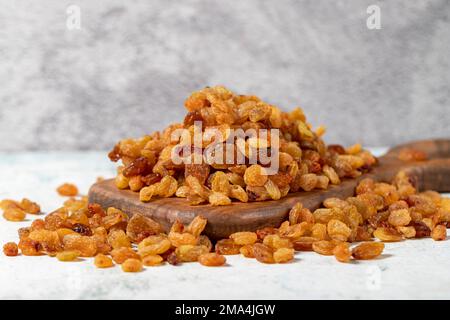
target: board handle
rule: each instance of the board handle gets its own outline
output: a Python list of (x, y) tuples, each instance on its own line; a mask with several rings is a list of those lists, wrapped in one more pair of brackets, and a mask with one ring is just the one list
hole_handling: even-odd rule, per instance
[(386, 156), (393, 157), (398, 157), (398, 156), (402, 150), (410, 149), (420, 151), (427, 155), (427, 159), (450, 158), (450, 139), (432, 139), (426, 140), (416, 141), (399, 145), (389, 150), (386, 154)]
[(450, 159), (434, 159), (422, 162), (410, 167), (403, 170), (414, 182), (417, 188), (421, 191), (428, 190), (432, 190), (440, 192), (450, 192)]

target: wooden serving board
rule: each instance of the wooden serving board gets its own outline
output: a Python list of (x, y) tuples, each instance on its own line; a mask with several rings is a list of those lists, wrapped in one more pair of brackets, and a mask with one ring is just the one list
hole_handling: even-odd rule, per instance
[[(138, 213), (148, 216), (160, 223), (167, 231), (176, 219), (187, 225), (196, 215), (201, 215), (209, 221), (204, 233), (214, 239), (227, 237), (232, 233), (245, 230), (254, 230), (268, 226), (277, 226), (286, 219), (289, 211), (295, 203), (300, 202), (306, 207), (313, 210), (319, 207), (324, 199), (331, 197), (345, 198), (353, 195), (356, 186), (359, 180), (370, 177), (378, 181), (390, 181), (399, 170), (406, 170), (416, 183), (418, 188), (422, 190), (431, 189), (442, 192), (450, 192), (450, 140), (425, 140), (402, 145), (392, 149), (385, 155), (379, 158), (379, 164), (370, 172), (356, 179), (347, 179), (337, 186), (332, 186), (326, 190), (316, 190), (309, 192), (301, 192), (290, 194), (286, 197), (276, 201), (268, 201), (243, 203), (235, 202), (228, 206), (213, 206), (209, 205), (190, 206), (185, 198), (167, 198), (155, 199), (148, 203), (140, 202), (138, 193), (127, 190), (120, 190), (115, 187), (113, 179), (100, 182), (93, 185), (89, 192), (89, 203), (99, 203), (102, 207), (115, 207), (131, 215)], [(409, 148), (427, 153), (427, 161), (403, 161), (398, 158), (399, 151)]]

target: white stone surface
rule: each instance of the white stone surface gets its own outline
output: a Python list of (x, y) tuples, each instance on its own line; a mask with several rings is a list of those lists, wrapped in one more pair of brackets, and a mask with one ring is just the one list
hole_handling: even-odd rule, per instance
[[(104, 270), (96, 269), (91, 259), (70, 263), (63, 263), (48, 257), (6, 257), (0, 253), (0, 299), (116, 299), (120, 298), (131, 299), (408, 299), (450, 299), (450, 241), (436, 242), (429, 239), (408, 241), (386, 245), (385, 253), (378, 260), (346, 264), (337, 263), (333, 257), (326, 257), (311, 253), (297, 253), (295, 262), (284, 265), (262, 265), (253, 260), (236, 257), (227, 257), (228, 266), (220, 268), (205, 268), (198, 264), (187, 264), (178, 267), (166, 266), (150, 268), (139, 274), (124, 274), (119, 267)], [(106, 177), (114, 175), (114, 166), (108, 162), (103, 152), (91, 153), (46, 153), (0, 154), (0, 198), (20, 198), (25, 196), (39, 202), (46, 212), (59, 206), (64, 200), (56, 194), (55, 189), (59, 184), (67, 181), (76, 183), (82, 191), (87, 192), (89, 185), (100, 175)], [(18, 241), (16, 230), (20, 227), (29, 225), (30, 221), (14, 223), (0, 219), (0, 242)]]

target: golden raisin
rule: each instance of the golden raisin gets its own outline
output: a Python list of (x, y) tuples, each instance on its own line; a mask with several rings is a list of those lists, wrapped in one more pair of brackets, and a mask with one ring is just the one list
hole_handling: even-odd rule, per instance
[(94, 259), (94, 263), (97, 268), (108, 268), (113, 266), (114, 264), (111, 258), (105, 255), (100, 253), (101, 254), (97, 254)]
[(111, 256), (115, 263), (120, 264), (122, 264), (125, 260), (130, 259), (140, 259), (140, 258), (139, 254), (135, 252), (132, 248), (126, 247), (120, 247), (120, 248), (112, 250), (111, 252)]
[(240, 253), (240, 250), (241, 246), (237, 244), (231, 239), (224, 239), (217, 241), (217, 242), (215, 246), (215, 252), (222, 255), (235, 255)]
[(447, 236), (447, 234), (446, 227), (442, 225), (437, 225), (431, 232), (431, 236), (433, 240), (438, 241), (445, 240)]
[(252, 165), (246, 169), (244, 176), (245, 183), (249, 186), (260, 187), (264, 186), (267, 181), (268, 178), (264, 168), (259, 165)]
[(194, 245), (182, 245), (175, 250), (177, 256), (180, 262), (193, 262), (198, 261), (199, 257), (200, 256), (209, 252), (208, 248), (204, 246), (198, 245), (192, 246)]
[(3, 253), (7, 256), (17, 256), (18, 254), (18, 247), (16, 243), (12, 242), (7, 242), (3, 247)]
[(284, 263), (292, 261), (294, 258), (294, 249), (284, 248), (278, 248), (273, 254), (273, 258), (276, 263)]
[(253, 252), (255, 257), (259, 262), (266, 263), (270, 264), (275, 262), (274, 256), (273, 253), (273, 249), (263, 244), (257, 243), (256, 242), (253, 246)]
[(215, 253), (207, 253), (199, 256), (198, 259), (199, 263), (205, 266), (215, 267), (216, 266), (221, 266), (225, 264), (226, 262), (226, 258), (222, 255)]
[(320, 240), (322, 241), (319, 241), (313, 242), (312, 247), (313, 251), (322, 255), (333, 255), (333, 251), (336, 246), (336, 243), (332, 241)]
[(143, 267), (142, 263), (140, 260), (131, 258), (126, 260), (122, 263), (122, 270), (125, 272), (130, 272), (135, 273), (133, 272), (138, 272), (142, 271)]
[(240, 245), (249, 245), (254, 243), (257, 241), (257, 237), (256, 233), (252, 232), (238, 232), (231, 235), (230, 234), (230, 238), (234, 241), (235, 244)]
[(342, 243), (337, 244), (333, 250), (333, 253), (336, 259), (340, 262), (349, 262), (350, 260), (351, 254), (348, 243), (344, 242), (340, 242)]
[(159, 265), (163, 263), (163, 258), (159, 255), (146, 255), (142, 260), (142, 264), (143, 262), (144, 266), (155, 266)]
[(20, 203), (20, 205), (25, 212), (31, 214), (38, 214), (41, 212), (41, 208), (40, 207), (37, 203), (33, 202), (28, 199), (24, 198)]
[(78, 188), (74, 184), (66, 183), (57, 188), (58, 195), (65, 196), (71, 197), (69, 196), (74, 196), (78, 195)]
[(10, 221), (15, 222), (23, 221), (25, 219), (26, 215), (25, 211), (19, 208), (15, 208), (11, 207), (9, 208), (8, 208), (3, 212), (3, 216), (6, 220)]
[(365, 260), (374, 259), (382, 254), (384, 247), (385, 247), (383, 243), (379, 242), (364, 242), (352, 249), (352, 255), (355, 259), (360, 260)]
[(401, 241), (403, 238), (400, 233), (396, 230), (392, 228), (379, 227), (373, 233), (375, 237), (384, 242), (392, 242)]
[(60, 261), (64, 261), (65, 262), (70, 261), (74, 261), (79, 257), (81, 253), (79, 251), (75, 250), (70, 250), (72, 251), (65, 251), (59, 252), (56, 254), (56, 258)]

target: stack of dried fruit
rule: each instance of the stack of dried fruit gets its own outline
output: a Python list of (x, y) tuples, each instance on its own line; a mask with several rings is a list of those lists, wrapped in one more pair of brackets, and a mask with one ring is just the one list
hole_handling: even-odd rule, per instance
[[(185, 105), (188, 111), (183, 123), (171, 125), (162, 132), (157, 132), (139, 139), (126, 139), (119, 142), (109, 154), (111, 161), (122, 160), (123, 165), (119, 166), (116, 184), (118, 188), (140, 191), (140, 199), (145, 202), (155, 197), (184, 197), (193, 205), (209, 202), (214, 205), (229, 205), (233, 199), (243, 202), (273, 199), (277, 200), (291, 192), (308, 191), (315, 189), (326, 189), (329, 184), (339, 184), (342, 177), (355, 177), (368, 170), (376, 163), (376, 159), (358, 144), (346, 149), (338, 145), (331, 145), (327, 147), (321, 138), (325, 130), (321, 126), (314, 132), (306, 121), (306, 117), (300, 107), (288, 113), (253, 96), (237, 95), (225, 88), (217, 86), (195, 92), (186, 100)], [(269, 149), (271, 154), (278, 154), (279, 166), (276, 174), (267, 175), (266, 168), (269, 164), (259, 161), (250, 161), (253, 155), (262, 149)], [(178, 164), (173, 161), (172, 152), (176, 145), (182, 145), (200, 156), (200, 163)], [(231, 155), (227, 148), (231, 145), (233, 158), (225, 162), (205, 159), (205, 150), (214, 143), (219, 146), (220, 154)], [(239, 143), (233, 139), (229, 141), (230, 131), (245, 130), (253, 129), (256, 135), (247, 137)], [(262, 130), (279, 129), (279, 144), (275, 146), (270, 134), (266, 136), (258, 133)], [(219, 141), (206, 134), (206, 129), (214, 129), (221, 133)], [(174, 140), (171, 134), (180, 129), (185, 129), (185, 133)], [(200, 131), (200, 137), (196, 144), (195, 132)], [(244, 159), (243, 163), (237, 159)]]
[[(441, 197), (438, 193), (431, 191), (418, 193), (405, 174), (401, 171), (391, 184), (375, 182), (369, 179), (363, 179), (356, 189), (356, 195), (345, 200), (330, 198), (324, 201), (323, 207), (312, 212), (298, 203), (289, 211), (289, 219), (276, 228), (266, 228), (252, 232), (240, 232), (232, 234), (229, 238), (217, 241), (213, 253), (213, 243), (202, 233), (207, 223), (203, 217), (196, 217), (187, 227), (176, 221), (167, 235), (160, 225), (147, 217), (135, 215), (130, 219), (122, 211), (112, 208), (105, 211), (97, 204), (88, 204), (86, 198), (76, 199), (72, 198), (65, 202), (63, 207), (39, 219), (34, 220), (30, 227), (19, 229), (19, 245), (11, 242), (4, 245), (4, 253), (8, 256), (15, 256), (21, 253), (27, 256), (46, 254), (62, 261), (72, 261), (80, 257), (95, 257), (94, 262), (98, 268), (107, 268), (119, 263), (126, 272), (140, 272), (144, 266), (155, 266), (167, 262), (173, 265), (180, 263), (197, 261), (206, 266), (220, 266), (226, 263), (225, 255), (241, 254), (264, 263), (285, 263), (293, 260), (295, 251), (314, 251), (323, 255), (334, 255), (339, 262), (347, 262), (351, 259), (373, 259), (379, 256), (384, 248), (383, 242), (400, 241), (405, 239), (431, 236), (435, 240), (446, 240), (446, 228), (450, 223), (450, 199)], [(29, 201), (16, 202), (5, 200), (0, 203), (5, 210), (19, 206), (23, 211)], [(361, 242), (352, 249), (350, 245), (354, 242)], [(373, 242), (373, 236), (379, 240)]]

